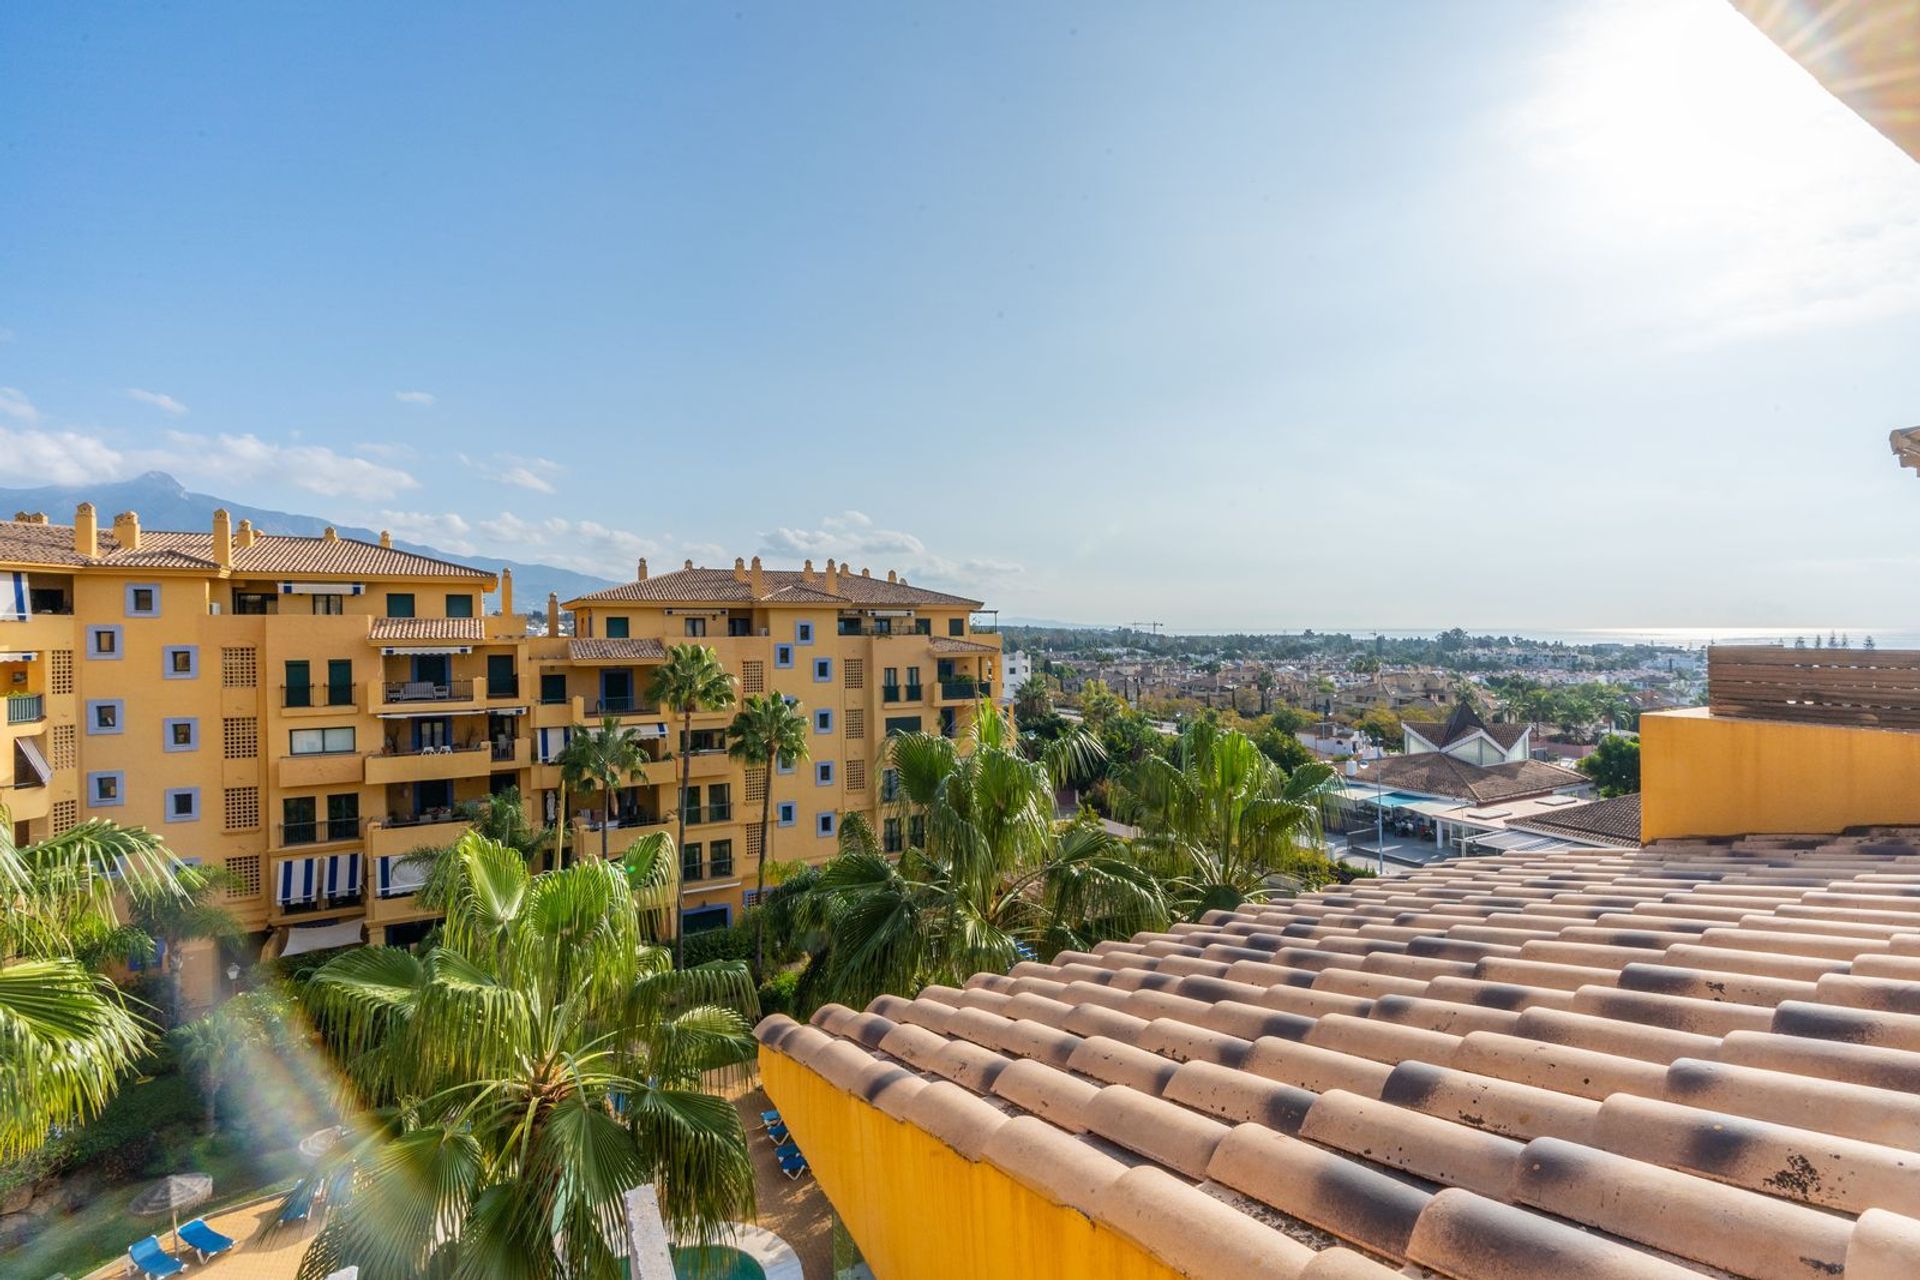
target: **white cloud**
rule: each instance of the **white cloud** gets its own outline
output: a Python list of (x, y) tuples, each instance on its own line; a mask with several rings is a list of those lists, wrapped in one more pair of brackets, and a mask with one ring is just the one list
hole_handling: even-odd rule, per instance
[(394, 393), (395, 399), (401, 403), (424, 406), (433, 405), (436, 401), (436, 396), (429, 392), (418, 390), (399, 390)]
[(410, 460), (418, 456), (418, 451), (410, 445), (396, 442), (362, 442), (352, 445), (352, 451), (357, 454), (387, 462), (402, 462)]
[(501, 454), (486, 458), (476, 458), (462, 454), (457, 457), (461, 463), (486, 478), (496, 482), (543, 494), (557, 493), (555, 482), (565, 469), (558, 462), (542, 457), (523, 457)]
[(478, 554), (478, 549), (471, 539), (472, 525), (457, 513), (429, 513), (382, 509), (380, 516), (383, 528), (402, 540), (428, 544), (446, 552), (462, 555)]
[(40, 418), (40, 413), (23, 392), (16, 388), (0, 386), (0, 414), (30, 424), (38, 422)]
[(127, 467), (119, 453), (96, 438), (76, 433), (33, 430), (11, 430), (0, 426), (0, 455), (8, 458), (7, 473), (13, 483), (73, 485), (106, 479), (118, 479), (138, 472)]
[(954, 558), (931, 551), (920, 537), (906, 531), (881, 527), (865, 513), (849, 510), (821, 518), (812, 528), (779, 527), (760, 535), (761, 554), (792, 559), (836, 559), (856, 569), (870, 568), (877, 572), (893, 570), (922, 585), (945, 584), (964, 589), (976, 588), (1024, 572), (1020, 564), (980, 557)]
[(127, 397), (158, 409), (169, 416), (176, 417), (183, 416), (188, 413), (188, 407), (170, 395), (141, 388), (128, 388), (125, 393)]
[(0, 453), (8, 458), (12, 478), (35, 483), (69, 484), (124, 479), (154, 470), (164, 471), (196, 487), (233, 490), (265, 483), (285, 484), (327, 497), (348, 497), (373, 504), (395, 492), (418, 488), (418, 482), (404, 470), (341, 454), (324, 446), (270, 442), (253, 435), (201, 435), (168, 430), (158, 443), (124, 449), (95, 433), (61, 430), (0, 428)]

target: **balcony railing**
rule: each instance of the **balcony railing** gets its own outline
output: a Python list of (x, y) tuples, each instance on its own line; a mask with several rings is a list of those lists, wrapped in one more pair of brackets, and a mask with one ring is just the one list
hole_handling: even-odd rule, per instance
[(451, 744), (404, 749), (385, 749), (376, 754), (380, 758), (400, 758), (445, 755), (459, 755), (488, 749), (488, 743), (472, 743), (465, 745), (457, 745)]
[(516, 675), (501, 679), (487, 677), (487, 698), (492, 699), (515, 698), (519, 696), (519, 681)]
[(670, 819), (652, 813), (623, 813), (606, 823), (584, 818), (579, 821), (581, 826), (585, 831), (614, 830), (640, 828), (665, 825)]
[(358, 685), (353, 683), (317, 685), (283, 685), (283, 708), (306, 708), (324, 706), (353, 706), (356, 700)]
[(940, 681), (941, 697), (946, 700), (969, 699), (985, 699), (991, 697), (991, 683), (987, 681), (963, 678)]
[(474, 683), (470, 678), (439, 683), (424, 681), (385, 682), (384, 690), (386, 703), (453, 701), (472, 700)]
[(326, 842), (348, 841), (359, 839), (363, 821), (356, 817), (280, 823), (279, 828), (281, 847), (287, 847)]
[(460, 816), (452, 806), (431, 809), (412, 814), (393, 814), (386, 819), (383, 826), (390, 829), (442, 824), (458, 820)]
[(702, 806), (689, 806), (685, 809), (686, 821), (689, 825), (707, 823), (730, 822), (732, 811), (730, 802), (725, 804)]
[(725, 878), (733, 875), (733, 859), (731, 853), (724, 855), (717, 855), (710, 859), (708, 869), (710, 878)]
[(659, 715), (659, 707), (637, 696), (636, 695), (597, 698), (594, 704), (595, 713), (603, 715)]
[(922, 701), (924, 694), (923, 686), (918, 684), (908, 684), (903, 686), (897, 685), (882, 685), (883, 702), (888, 703), (906, 702), (911, 703)]
[(491, 745), (491, 754), (493, 762), (509, 762), (514, 760), (516, 756), (516, 740), (510, 740), (506, 742), (496, 742)]
[(10, 695), (6, 698), (7, 724), (31, 723), (44, 718), (44, 694), (28, 694), (26, 695)]

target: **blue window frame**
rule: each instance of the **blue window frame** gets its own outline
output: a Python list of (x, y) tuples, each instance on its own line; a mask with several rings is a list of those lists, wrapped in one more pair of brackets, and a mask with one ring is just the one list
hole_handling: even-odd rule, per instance
[(104, 700), (89, 700), (86, 704), (86, 733), (91, 736), (118, 735), (124, 732), (125, 712), (124, 701), (119, 699)]
[(817, 786), (830, 786), (834, 782), (835, 774), (835, 763), (831, 761), (815, 761), (815, 780)]
[(777, 804), (777, 811), (778, 825), (782, 827), (790, 827), (795, 825), (797, 821), (797, 803), (790, 801)]
[(163, 678), (170, 680), (193, 679), (198, 676), (198, 646), (188, 645), (162, 647)]
[(89, 807), (94, 808), (119, 807), (125, 802), (125, 771), (100, 771), (87, 773), (87, 794)]
[(161, 608), (160, 586), (156, 583), (129, 583), (125, 585), (124, 608), (125, 616), (132, 618), (148, 618), (160, 616)]
[(791, 668), (794, 664), (794, 646), (787, 644), (780, 644), (775, 647), (775, 668)]
[(163, 751), (169, 753), (198, 751), (200, 743), (198, 718), (186, 717), (182, 718), (168, 718), (163, 720)]
[(814, 623), (810, 621), (797, 621), (795, 629), (795, 640), (798, 645), (812, 645), (814, 641)]
[(785, 756), (776, 756), (775, 768), (777, 773), (784, 774), (791, 774), (795, 772), (795, 765), (793, 761)]
[(813, 660), (813, 680), (817, 683), (826, 683), (831, 681), (833, 677), (833, 659), (824, 657)]
[(106, 660), (119, 660), (123, 655), (123, 628), (118, 625), (89, 625), (86, 629), (86, 655), (89, 659)]
[(813, 729), (816, 734), (832, 734), (834, 727), (834, 711), (830, 708), (816, 708), (813, 714)]
[(836, 811), (824, 811), (816, 814), (816, 835), (820, 837), (831, 837), (837, 833), (837, 821), (838, 815)]
[(169, 823), (198, 821), (201, 817), (199, 788), (172, 788), (164, 791), (164, 822)]

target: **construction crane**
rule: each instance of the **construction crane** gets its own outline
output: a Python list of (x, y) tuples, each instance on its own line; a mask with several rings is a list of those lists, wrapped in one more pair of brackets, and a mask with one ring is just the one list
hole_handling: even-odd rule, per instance
[(1131, 622), (1125, 625), (1134, 630), (1147, 630), (1156, 637), (1160, 634), (1163, 623), (1156, 621), (1149, 622)]

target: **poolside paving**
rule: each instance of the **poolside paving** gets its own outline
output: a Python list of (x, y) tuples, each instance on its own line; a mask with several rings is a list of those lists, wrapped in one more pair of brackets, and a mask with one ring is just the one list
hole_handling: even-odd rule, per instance
[(760, 1226), (776, 1234), (792, 1248), (800, 1258), (806, 1280), (832, 1280), (831, 1218), (828, 1202), (811, 1175), (790, 1181), (781, 1171), (771, 1143), (760, 1123), (760, 1113), (771, 1107), (763, 1090), (758, 1087), (734, 1100), (747, 1130), (754, 1166)]
[[(234, 1250), (201, 1266), (190, 1249), (168, 1250), (190, 1264), (187, 1275), (216, 1277), (220, 1280), (293, 1280), (308, 1243), (324, 1218), (318, 1211), (306, 1224), (277, 1231), (269, 1238), (261, 1238), (259, 1233), (277, 1215), (282, 1197), (276, 1196), (209, 1216), (208, 1222), (215, 1230), (238, 1241)], [(128, 1265), (124, 1257), (91, 1273), (87, 1280), (105, 1280), (109, 1277), (125, 1277)], [(171, 1244), (171, 1232), (158, 1232), (164, 1247)]]

